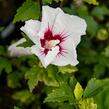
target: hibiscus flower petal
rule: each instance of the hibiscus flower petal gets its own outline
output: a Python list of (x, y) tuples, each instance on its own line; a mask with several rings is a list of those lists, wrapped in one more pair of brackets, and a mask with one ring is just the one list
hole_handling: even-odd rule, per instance
[(52, 64), (60, 66), (64, 66), (69, 64), (73, 66), (77, 65), (78, 64), (77, 55), (76, 51), (75, 46), (72, 39), (71, 38), (67, 38), (69, 39), (66, 39), (66, 41), (64, 41), (61, 45), (64, 49), (62, 53), (58, 55), (57, 56), (52, 63)]
[(49, 51), (48, 52), (44, 59), (45, 65), (47, 66), (52, 63), (52, 62), (55, 58), (59, 52), (59, 47), (57, 46), (53, 48), (51, 49), (53, 50)]
[(86, 24), (85, 20), (82, 19), (82, 18), (72, 15), (65, 14), (62, 10), (57, 16), (53, 27), (53, 32), (54, 34), (58, 34), (58, 33), (62, 32), (66, 35), (64, 36), (68, 36), (72, 37), (72, 38), (74, 41), (75, 46), (77, 46), (80, 41), (81, 37), (81, 35), (85, 35), (86, 34), (85, 30), (86, 31), (87, 24)]
[(38, 56), (38, 57), (43, 65), (45, 68), (46, 66), (44, 60), (45, 55), (41, 52), (43, 51), (35, 45), (34, 44), (31, 48), (31, 52), (37, 56)]
[(19, 57), (20, 56), (27, 55), (31, 55), (32, 54), (30, 50), (30, 47), (25, 47), (27, 48), (22, 47), (18, 47), (18, 45), (26, 41), (27, 40), (23, 38), (21, 39), (15, 43), (9, 46), (8, 49), (8, 50), (10, 54), (10, 56), (14, 56), (13, 57), (15, 56)]
[(38, 36), (37, 35), (40, 29), (40, 21), (34, 20), (29, 20), (25, 22), (25, 25), (20, 28), (27, 36), (28, 34), (29, 39), (30, 38), (36, 45), (38, 41)]
[(48, 6), (43, 6), (42, 9), (42, 18), (41, 27), (40, 31), (38, 35), (42, 38), (43, 38), (44, 34), (47, 29), (52, 29), (52, 25), (53, 26), (57, 16), (62, 10), (59, 8), (52, 8)]
[(45, 68), (53, 61), (59, 51), (59, 47), (58, 46), (54, 48), (52, 48), (52, 51), (48, 51), (47, 55), (46, 56), (44, 55), (42, 50), (35, 45), (31, 47), (31, 52), (37, 56), (38, 56), (38, 57), (41, 61), (41, 62)]

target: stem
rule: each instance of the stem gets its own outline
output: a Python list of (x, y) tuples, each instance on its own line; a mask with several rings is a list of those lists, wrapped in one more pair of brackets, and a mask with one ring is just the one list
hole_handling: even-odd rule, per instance
[(37, 0), (35, 1), (37, 2), (38, 1), (39, 6), (40, 10), (40, 18), (39, 19), (43, 18), (42, 17), (42, 7), (43, 3), (42, 0)]
[(64, 4), (64, 0), (60, 2), (60, 8), (62, 8)]
[(76, 109), (80, 109), (79, 108), (76, 104)]
[(78, 104), (78, 102), (75, 103), (75, 108), (78, 109), (79, 109)]
[(42, 11), (42, 0), (38, 0), (39, 5), (40, 7), (40, 11)]

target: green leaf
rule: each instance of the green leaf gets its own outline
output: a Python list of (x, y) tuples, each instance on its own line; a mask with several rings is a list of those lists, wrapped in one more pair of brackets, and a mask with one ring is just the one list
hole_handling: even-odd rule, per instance
[(3, 57), (0, 57), (0, 75), (3, 69), (4, 70), (5, 70), (6, 73), (10, 73), (12, 70), (12, 66), (9, 60)]
[(76, 83), (77, 85), (77, 81), (75, 77), (73, 76), (71, 76), (69, 82), (69, 84), (72, 90), (76, 89), (75, 88)]
[(105, 57), (104, 54), (99, 55), (101, 54), (98, 55), (98, 60), (99, 64), (103, 65), (104, 66), (109, 67), (109, 58)]
[(89, 4), (98, 5), (99, 3), (95, 0), (83, 0)]
[(27, 48), (25, 47), (30, 47), (35, 44), (33, 44), (33, 43), (28, 37), (25, 33), (21, 32), (22, 36), (26, 39), (26, 41), (16, 46), (21, 47)]
[(78, 8), (76, 9), (78, 10), (76, 10), (79, 16), (84, 17), (89, 15), (88, 11), (88, 7), (87, 7), (84, 5), (83, 5)]
[(92, 11), (92, 15), (100, 20), (104, 20), (105, 15), (109, 15), (109, 9), (105, 6), (97, 6), (99, 7), (95, 7)]
[(105, 71), (105, 66), (104, 66), (101, 64), (96, 64), (94, 67), (94, 76), (97, 78), (101, 77), (103, 75)]
[[(45, 98), (44, 103), (49, 102), (56, 102), (61, 103), (59, 102), (69, 101), (71, 104), (73, 101), (71, 100), (73, 99), (71, 94), (67, 93), (66, 90), (63, 89), (63, 88), (59, 88), (54, 90), (49, 94), (47, 94), (49, 95)], [(72, 101), (72, 102), (71, 102), (71, 101)]]
[[(104, 89), (103, 91), (102, 91), (93, 98), (96, 100), (98, 107), (98, 109), (108, 109), (109, 107), (109, 101), (108, 103), (109, 99), (109, 89), (108, 84)], [(109, 78), (105, 78), (107, 79), (103, 79), (103, 82), (108, 82), (109, 85)]]
[(84, 99), (79, 101), (79, 106), (78, 104), (79, 108), (80, 109), (97, 109), (97, 105), (94, 100), (93, 98), (88, 98), (90, 99)]
[[(61, 74), (62, 75), (58, 75), (57, 77), (59, 82), (59, 87), (55, 89), (53, 89), (51, 93), (50, 92), (46, 98), (45, 98), (44, 102), (60, 102), (58, 103), (62, 102), (67, 101), (71, 104), (75, 101), (74, 100), (73, 92), (68, 83), (67, 82), (66, 76)], [(60, 77), (60, 81), (59, 79)]]
[(30, 47), (34, 44), (30, 41), (26, 41), (18, 45), (18, 47), (22, 47), (27, 48), (25, 47)]
[(81, 98), (83, 94), (83, 89), (79, 82), (78, 81), (75, 87), (74, 92), (75, 97), (77, 100), (81, 99)]
[(77, 9), (77, 14), (78, 12), (79, 16), (85, 19), (87, 24), (87, 30), (89, 34), (90, 32), (90, 35), (95, 36), (99, 27), (99, 25), (97, 21), (89, 14), (88, 9), (86, 6), (81, 6), (81, 7)]
[(25, 77), (27, 80), (28, 78), (28, 83), (30, 91), (32, 91), (38, 83), (38, 79), (36, 78), (38, 78), (38, 74), (42, 73), (42, 71), (39, 67), (33, 66), (30, 70), (26, 72)]
[(76, 14), (76, 9), (74, 5), (71, 5), (71, 7), (63, 7), (64, 12), (65, 12), (71, 15), (74, 14)]
[(98, 23), (94, 20), (92, 16), (88, 16), (84, 17), (87, 23), (88, 27), (87, 26), (87, 31), (93, 36), (95, 36), (99, 27)]
[[(81, 48), (79, 53), (78, 53), (81, 57), (81, 61), (83, 61), (87, 64), (92, 64), (97, 62), (98, 60), (98, 56), (97, 52), (92, 49), (85, 48), (83, 46), (82, 50)], [(84, 49), (84, 52), (82, 52), (83, 50)], [(88, 46), (88, 45), (87, 44), (87, 46)]]
[(63, 74), (68, 73), (73, 73), (77, 71), (78, 71), (77, 67), (71, 66), (72, 65), (68, 65), (66, 66), (58, 67), (60, 73), (61, 71)]
[(56, 74), (55, 70), (56, 72), (55, 68), (53, 71), (53, 68), (48, 68), (48, 70), (35, 65), (30, 69), (30, 70), (26, 72), (25, 77), (27, 80), (28, 78), (28, 83), (30, 91), (32, 91), (35, 87), (36, 85), (37, 87), (38, 81), (42, 81), (43, 82), (48, 86), (58, 86), (57, 80), (55, 78), (55, 72)]
[(14, 98), (12, 99), (18, 100), (23, 103), (26, 104), (28, 104), (35, 100), (35, 98), (36, 96), (31, 93), (27, 90), (21, 90), (23, 91), (19, 91), (15, 93), (14, 93), (12, 97)]
[(31, 19), (38, 19), (39, 17), (40, 12), (39, 5), (34, 2), (31, 0), (27, 0), (27, 1), (23, 3), (23, 4), (17, 11), (17, 13), (14, 18), (13, 23), (15, 23), (21, 21), (25, 21)]
[(10, 73), (7, 77), (7, 83), (8, 87), (13, 88), (15, 88), (21, 86), (20, 82), (21, 74), (22, 73), (16, 72), (12, 73)]
[(102, 82), (102, 80), (98, 80), (94, 78), (93, 78), (90, 80), (89, 81), (86, 88), (85, 89), (83, 96), (84, 98), (88, 98), (93, 96), (99, 93), (103, 88), (106, 84), (109, 84), (105, 82)]
[(45, 98), (44, 102), (62, 102), (68, 100), (67, 96), (64, 90), (60, 88), (61, 89), (57, 89), (53, 90), (50, 94), (49, 93), (47, 98)]

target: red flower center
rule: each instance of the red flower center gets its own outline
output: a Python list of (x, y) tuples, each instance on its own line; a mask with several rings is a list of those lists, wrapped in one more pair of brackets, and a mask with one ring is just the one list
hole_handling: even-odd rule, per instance
[(54, 36), (51, 30), (51, 29), (48, 28), (45, 32), (44, 34), (44, 38), (42, 39), (40, 39), (41, 47), (45, 48), (44, 51), (45, 56), (48, 52), (50, 50), (54, 47), (57, 46), (59, 46), (59, 51), (61, 52), (62, 51), (62, 47), (60, 46), (61, 45), (59, 44), (63, 42), (65, 37), (61, 37), (64, 35), (60, 34), (55, 34)]

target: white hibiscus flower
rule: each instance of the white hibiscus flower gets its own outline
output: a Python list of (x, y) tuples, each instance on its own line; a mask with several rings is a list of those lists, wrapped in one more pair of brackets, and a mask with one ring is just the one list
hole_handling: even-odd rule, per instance
[[(64, 13), (60, 8), (52, 8), (48, 6), (43, 6), (42, 11), (42, 20), (41, 22), (36, 20), (28, 20), (22, 28), (21, 26), (21, 29), (24, 33), (28, 35), (29, 38), (33, 41), (34, 45), (31, 47), (27, 49), (22, 47), (22, 49), (19, 54), (19, 49), (17, 54), (17, 51), (18, 47), (14, 47), (14, 49), (16, 49), (14, 54), (18, 55), (25, 55), (26, 53), (29, 54), (34, 54), (39, 57), (44, 67), (46, 67), (50, 64), (53, 64), (59, 66), (64, 66), (69, 64), (73, 66), (77, 65), (78, 63), (76, 49), (76, 47), (80, 41), (81, 37), (81, 36), (86, 34), (86, 27), (87, 27), (86, 23), (83, 19), (73, 15), (69, 15)], [(12, 55), (13, 48), (9, 47), (11, 48), (10, 51)], [(30, 52), (31, 50), (31, 53)]]

